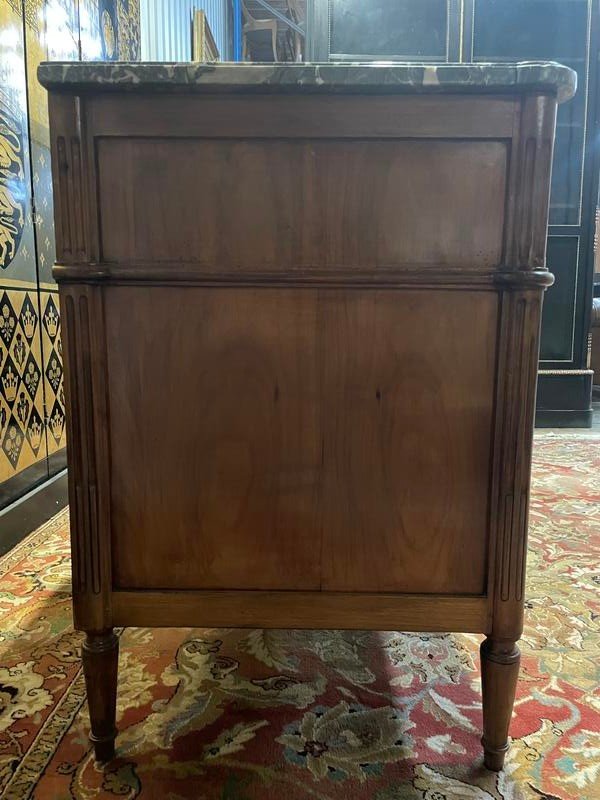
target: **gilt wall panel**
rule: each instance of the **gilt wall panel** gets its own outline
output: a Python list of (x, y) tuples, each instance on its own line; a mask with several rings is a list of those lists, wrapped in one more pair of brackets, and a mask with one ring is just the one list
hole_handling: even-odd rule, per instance
[(34, 220), (32, 210), (32, 189), (28, 129), (25, 52), (21, 3), (14, 0), (0, 0), (0, 502), (4, 501), (3, 488), (18, 474), (36, 465), (41, 468), (35, 472), (38, 478), (47, 473), (46, 459), (47, 453), (44, 423), (44, 388), (37, 283)]
[(79, 0), (81, 24), (81, 59), (86, 60), (139, 60), (140, 38), (140, 20), (139, 0)]
[(47, 415), (47, 442), (48, 456), (66, 447), (64, 388), (62, 360), (62, 346), (58, 294), (56, 290), (52, 291), (40, 290), (40, 298), (42, 311), (41, 322), (41, 334), (44, 357), (44, 386)]
[(44, 425), (44, 388), (41, 370), (42, 365), (36, 292), (14, 287), (2, 290), (0, 300), (0, 481), (4, 481), (46, 457), (47, 452)]
[(52, 274), (55, 255), (47, 93), (37, 81), (36, 70), (42, 60), (131, 59), (139, 58), (139, 0), (0, 0), (0, 507), (49, 474), (48, 456), (57, 455), (51, 473), (64, 464), (65, 414), (58, 293)]
[(37, 68), (40, 62), (46, 60), (76, 60), (79, 56), (79, 0), (25, 0), (25, 33), (26, 41), (28, 101), (31, 141), (31, 163), (38, 287), (38, 302), (40, 322), (41, 364), (41, 377), (45, 407), (44, 430), (46, 453), (50, 455), (64, 449), (66, 442), (64, 432), (65, 407), (62, 386), (62, 362), (57, 350), (60, 328), (57, 287), (52, 277), (52, 267), (55, 261), (51, 168), (48, 120), (47, 94), (36, 78)]

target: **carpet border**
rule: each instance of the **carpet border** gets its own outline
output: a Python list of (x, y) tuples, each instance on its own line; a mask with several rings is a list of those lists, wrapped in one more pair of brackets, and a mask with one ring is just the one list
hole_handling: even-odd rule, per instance
[[(2, 800), (28, 800), (36, 787), (48, 764), (55, 754), (62, 739), (69, 730), (76, 716), (79, 712), (86, 698), (83, 671), (81, 667), (78, 672), (58, 703), (46, 720), (29, 748), (11, 776), (2, 793)], [(39, 764), (34, 762), (39, 758)]]

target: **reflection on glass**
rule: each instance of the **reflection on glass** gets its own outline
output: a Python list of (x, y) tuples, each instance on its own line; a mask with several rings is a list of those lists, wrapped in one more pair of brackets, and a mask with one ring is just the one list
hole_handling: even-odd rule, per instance
[(555, 277), (555, 283), (544, 297), (544, 313), (542, 323), (540, 356), (543, 361), (570, 361), (573, 355), (574, 313), (576, 289), (576, 273), (578, 261), (579, 241), (578, 236), (550, 236), (548, 240), (547, 257), (548, 267)]
[(77, 16), (74, 2), (69, 9), (59, 0), (49, 0), (46, 4), (46, 36), (48, 55), (48, 60), (68, 60), (77, 59), (79, 53)]
[(27, 201), (27, 188), (25, 172), (24, 108), (26, 100), (24, 66), (21, 32), (16, 25), (8, 24), (0, 32), (0, 269), (6, 269), (15, 258), (25, 228)]
[[(307, 0), (250, 0), (240, 0), (241, 29), (240, 46), (242, 60), (257, 62), (299, 62), (304, 61)], [(213, 20), (219, 25), (218, 19), (213, 16)], [(316, 0), (325, 3), (329, 0)], [(211, 33), (216, 33), (217, 28)], [(211, 17), (209, 12), (207, 19)]]
[(365, 0), (330, 0), (331, 37), (330, 46), (331, 57), (342, 55), (358, 58), (362, 56), (446, 60), (447, 54), (448, 0)]
[(21, 43), (21, 32), (16, 25), (7, 25), (0, 33), (0, 92), (7, 97), (11, 96), (11, 103), (20, 108), (25, 101), (25, 79), (23, 67), (23, 51)]
[(473, 57), (475, 61), (505, 61), (542, 59), (560, 61), (578, 72), (578, 92), (573, 100), (559, 107), (552, 184), (550, 224), (579, 224), (584, 145), (584, 127), (586, 110), (589, 0), (488, 0), (475, 0), (474, 19)]
[(6, 269), (15, 257), (24, 230), (27, 194), (25, 181), (23, 132), (17, 117), (12, 115), (7, 110), (0, 107), (0, 267)]
[(87, 2), (80, 2), (80, 7), (79, 11), (80, 19), (80, 34), (81, 56), (84, 60), (102, 60), (102, 45), (100, 31), (100, 20), (97, 2), (91, 2), (87, 0)]

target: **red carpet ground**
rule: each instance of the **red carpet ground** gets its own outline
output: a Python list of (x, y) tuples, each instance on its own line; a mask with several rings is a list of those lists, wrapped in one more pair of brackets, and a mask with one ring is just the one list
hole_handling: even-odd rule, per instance
[(52, 800), (141, 797), (145, 800), (341, 800), (500, 800), (594, 800), (600, 797), (600, 436), (544, 433), (537, 436), (528, 575), (528, 605), (521, 676), (512, 727), (513, 741), (505, 771), (498, 776), (483, 769), (479, 741), (481, 724), (480, 687), (477, 659), (478, 636), (404, 634), (400, 633), (128, 629), (121, 635), (117, 759), (102, 769), (95, 765), (88, 746), (83, 680), (79, 660), (80, 635), (72, 631), (69, 586), (68, 516), (62, 512), (0, 562), (0, 795), (7, 800)]

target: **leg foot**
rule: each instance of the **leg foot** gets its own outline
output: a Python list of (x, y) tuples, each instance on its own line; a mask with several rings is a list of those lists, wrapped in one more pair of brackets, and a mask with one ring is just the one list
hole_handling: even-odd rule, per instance
[(486, 748), (485, 742), (482, 740), (484, 747), (484, 765), (488, 770), (498, 772), (503, 769), (506, 752), (508, 751), (508, 744), (504, 750), (494, 751)]
[(483, 711), (483, 733), (482, 742), (484, 750), (484, 765), (492, 771), (499, 771), (503, 768), (505, 756), (508, 749), (508, 734), (519, 671), (520, 653), (515, 641), (496, 640), (488, 637), (481, 643), (481, 663)]
[(93, 743), (94, 749), (95, 760), (100, 763), (106, 763), (111, 761), (115, 755), (115, 739), (111, 737), (110, 739), (104, 740), (96, 741), (90, 733), (90, 741)]
[(96, 761), (105, 762), (114, 758), (116, 730), (116, 700), (118, 657), (118, 638), (112, 630), (101, 632), (88, 632), (82, 648), (82, 657), (91, 726), (90, 740), (94, 747)]

